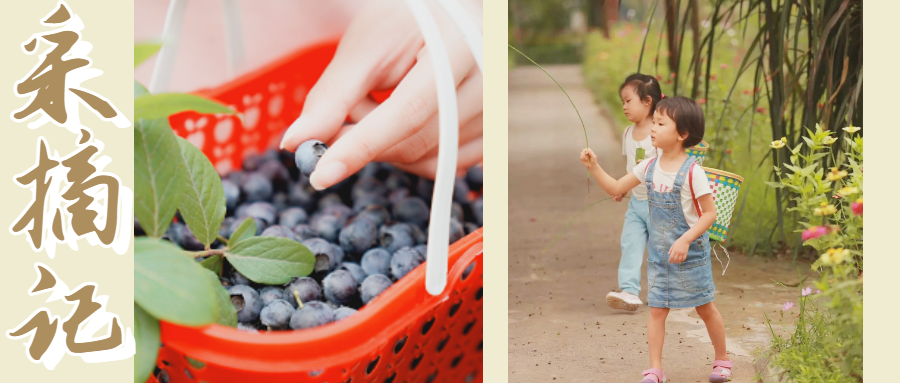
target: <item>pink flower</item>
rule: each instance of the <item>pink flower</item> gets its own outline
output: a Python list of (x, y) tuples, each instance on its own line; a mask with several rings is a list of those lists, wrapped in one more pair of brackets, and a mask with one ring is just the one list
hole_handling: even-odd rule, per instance
[(855, 202), (851, 204), (851, 209), (855, 215), (859, 215), (859, 216), (863, 215), (863, 199), (861, 198)]
[(817, 289), (816, 292), (816, 294), (820, 294), (823, 292), (821, 290)]
[(794, 303), (792, 302), (786, 302), (783, 306), (783, 310), (787, 311), (792, 310), (793, 306), (794, 308)]
[(704, 104), (706, 103), (706, 99), (704, 98), (700, 98), (697, 100), (697, 104), (700, 105)]
[(816, 239), (828, 234), (828, 229), (823, 226), (817, 226), (804, 230), (801, 237), (802, 237), (803, 241), (807, 241), (812, 239)]
[(811, 288), (807, 287), (807, 288), (802, 289), (802, 296), (805, 296), (803, 297), (810, 295), (812, 292)]
[(723, 69), (727, 69), (728, 67), (728, 65), (724, 63), (719, 66)]

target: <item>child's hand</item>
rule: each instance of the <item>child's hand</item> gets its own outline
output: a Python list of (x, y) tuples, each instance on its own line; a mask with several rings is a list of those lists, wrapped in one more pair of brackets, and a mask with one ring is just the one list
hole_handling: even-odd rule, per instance
[(621, 195), (613, 197), (613, 200), (617, 202), (621, 202), (624, 196), (624, 194)]
[(594, 152), (591, 149), (587, 148), (582, 151), (580, 157), (581, 161), (587, 169), (591, 169), (596, 162), (597, 164), (597, 158)]
[(682, 237), (673, 244), (669, 251), (669, 263), (681, 263), (686, 260), (687, 254), (689, 247), (689, 242), (684, 240)]

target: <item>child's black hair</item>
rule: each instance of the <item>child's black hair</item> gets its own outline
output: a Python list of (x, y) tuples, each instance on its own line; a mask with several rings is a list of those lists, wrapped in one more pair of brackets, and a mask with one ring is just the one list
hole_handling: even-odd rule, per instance
[(658, 104), (662, 98), (662, 92), (658, 80), (652, 76), (636, 73), (627, 77), (620, 87), (619, 90), (619, 94), (621, 95), (622, 90), (629, 86), (633, 88), (643, 103), (648, 97), (651, 99), (650, 110), (648, 115), (652, 116)]
[(702, 110), (698, 104), (693, 100), (685, 97), (678, 96), (664, 99), (658, 103), (656, 110), (660, 113), (667, 116), (675, 122), (677, 131), (680, 136), (687, 135), (683, 145), (686, 148), (692, 147), (700, 143), (704, 136), (705, 132), (705, 118)]

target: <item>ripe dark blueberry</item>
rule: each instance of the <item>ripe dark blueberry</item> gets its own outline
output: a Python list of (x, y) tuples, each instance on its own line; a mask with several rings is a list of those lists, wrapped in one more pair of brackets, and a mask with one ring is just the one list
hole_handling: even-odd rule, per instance
[(410, 193), (409, 189), (405, 188), (400, 188), (392, 191), (388, 196), (388, 200), (391, 206), (399, 204), (403, 200), (408, 197), (409, 197)]
[(262, 155), (263, 160), (271, 161), (272, 160), (278, 160), (280, 157), (280, 151), (276, 149), (267, 149)]
[(412, 185), (412, 184), (408, 176), (401, 172), (391, 172), (390, 174), (384, 183), (388, 190), (393, 191), (403, 188), (409, 189)]
[(233, 285), (250, 285), (254, 282), (251, 281), (242, 274), (236, 270), (234, 270), (231, 279)]
[(459, 203), (455, 202), (453, 202), (451, 206), (451, 218), (456, 220), (460, 222), (464, 222), (465, 221), (464, 216), (464, 211), (462, 207)]
[(483, 198), (479, 196), (479, 198), (471, 202), (470, 206), (473, 214), (475, 223), (479, 224), (479, 227), (483, 226)]
[(455, 219), (451, 219), (450, 225), (449, 238), (449, 244), (452, 244), (461, 239), (465, 236), (464, 228), (462, 224), (461, 224)]
[(259, 166), (263, 163), (264, 159), (262, 155), (258, 153), (248, 153), (244, 158), (242, 162), (242, 168), (247, 171), (253, 171), (257, 170)]
[(226, 239), (229, 238), (231, 233), (227, 229), (232, 225), (236, 218), (232, 217), (226, 217), (223, 219), (218, 235)]
[(378, 206), (386, 206), (389, 202), (387, 198), (386, 198), (384, 194), (372, 193), (363, 193), (354, 199), (353, 208), (354, 212), (358, 213), (369, 207)]
[(329, 241), (337, 241), (339, 237), (339, 233), (343, 224), (341, 218), (333, 215), (323, 214), (318, 215), (314, 215), (310, 222), (311, 227), (319, 237)]
[(470, 190), (468, 184), (464, 178), (460, 177), (461, 178), (456, 178), (454, 183), (453, 198), (454, 201), (460, 203), (464, 203), (468, 202), (468, 195)]
[(471, 190), (479, 191), (482, 190), (483, 184), (483, 169), (480, 165), (476, 165), (469, 169), (466, 175), (466, 180)]
[(196, 237), (193, 233), (191, 229), (186, 225), (181, 225), (182, 232), (180, 245), (183, 249), (193, 251), (197, 251), (204, 250), (204, 245)]
[(351, 190), (351, 195), (354, 200), (363, 195), (370, 194), (383, 195), (387, 194), (388, 190), (381, 181), (374, 177), (370, 176), (368, 177), (360, 177), (354, 184)]
[(422, 198), (416, 197), (408, 197), (393, 206), (392, 216), (398, 221), (411, 223), (417, 225), (424, 225), (428, 222), (430, 217), (429, 212), (429, 208), (427, 204)]
[(231, 297), (231, 301), (237, 312), (237, 319), (241, 322), (252, 322), (257, 320), (262, 309), (262, 303), (256, 290), (249, 286), (240, 284), (230, 287), (228, 291)]
[(348, 222), (353, 215), (353, 210), (347, 206), (343, 204), (332, 204), (323, 208), (320, 213), (324, 215), (332, 215), (339, 218), (342, 226)]
[(278, 192), (273, 195), (272, 199), (272, 203), (274, 207), (275, 207), (277, 211), (281, 211), (287, 209), (289, 206), (289, 202), (287, 194), (282, 192)]
[(283, 299), (284, 293), (283, 289), (276, 286), (266, 286), (259, 290), (258, 292), (263, 305), (267, 305), (271, 302), (278, 299), (278, 300)]
[(137, 218), (134, 218), (134, 236), (142, 236), (146, 235), (142, 227), (138, 221)]
[(380, 227), (391, 219), (390, 214), (386, 208), (382, 206), (370, 205), (357, 215), (357, 217), (367, 219), (376, 225), (376, 227)]
[(392, 281), (386, 276), (382, 274), (373, 274), (365, 279), (361, 285), (360, 290), (361, 298), (364, 304), (368, 304), (371, 300), (380, 294), (392, 285)]
[(296, 236), (293, 231), (284, 226), (274, 225), (267, 228), (261, 233), (260, 237), (277, 237), (284, 238), (292, 240), (299, 242), (299, 240)]
[(295, 226), (294, 226), (292, 230), (299, 241), (303, 242), (310, 238), (314, 238), (317, 236), (315, 232), (309, 225), (305, 224), (300, 224)]
[(280, 213), (278, 221), (279, 225), (286, 226), (284, 227), (293, 228), (299, 224), (308, 223), (308, 218), (305, 210), (301, 208), (295, 207), (290, 207)]
[(278, 299), (272, 301), (264, 306), (260, 314), (260, 320), (263, 325), (268, 326), (273, 329), (287, 329), (290, 324), (290, 320), (295, 310), (293, 306), (288, 302), (282, 299)]
[(271, 203), (265, 202), (255, 202), (248, 204), (246, 208), (239, 212), (244, 214), (236, 217), (241, 220), (247, 217), (257, 218), (263, 220), (267, 226), (275, 224), (277, 215), (277, 210)]
[(254, 333), (258, 333), (259, 331), (256, 327), (252, 325), (247, 323), (239, 322), (237, 326), (237, 329), (241, 331), (249, 332)]
[(381, 274), (386, 275), (390, 275), (390, 266), (391, 254), (383, 248), (374, 248), (365, 252), (361, 260), (361, 267), (366, 274), (367, 275)]
[(308, 302), (319, 301), (323, 300), (322, 289), (318, 282), (309, 277), (294, 278), (284, 290), (282, 298), (290, 303), (295, 307), (299, 307), (294, 294), (295, 290), (297, 292), (301, 300), (305, 304)]
[(287, 170), (279, 160), (275, 159), (273, 160), (268, 160), (261, 165), (257, 171), (259, 173), (265, 176), (274, 184), (281, 184), (282, 187), (286, 186), (286, 182), (291, 178)]
[(336, 268), (336, 267), (342, 263), (344, 259), (346, 254), (340, 246), (336, 244), (332, 243), (331, 246), (332, 246), (332, 250), (335, 256), (336, 263), (332, 265), (332, 269)]
[(169, 240), (172, 243), (178, 246), (181, 246), (183, 234), (184, 233), (183, 228), (185, 225), (179, 222), (174, 222), (170, 224), (162, 238)]
[(358, 283), (350, 272), (346, 270), (335, 270), (326, 276), (323, 281), (324, 292), (325, 296), (328, 300), (336, 305), (348, 305), (356, 295)]
[(364, 271), (359, 264), (351, 262), (343, 262), (339, 269), (349, 271), (354, 278), (358, 282), (364, 280), (367, 275), (365, 271)]
[(233, 211), (240, 201), (240, 196), (241, 192), (239, 187), (233, 182), (227, 179), (223, 179), (222, 184), (223, 190), (226, 201), (226, 207), (228, 211)]
[(424, 256), (411, 247), (404, 247), (393, 254), (391, 261), (391, 273), (396, 281), (398, 280), (410, 272), (423, 262)]
[(384, 172), (383, 164), (378, 162), (370, 162), (361, 169), (357, 173), (359, 177), (364, 178), (370, 177), (373, 178), (378, 178), (379, 174)]
[(464, 225), (466, 235), (470, 234), (473, 232), (477, 231), (479, 228), (479, 226), (471, 222), (466, 222)]
[(419, 196), (427, 202), (431, 201), (433, 195), (434, 185), (434, 181), (423, 178), (420, 178), (416, 186), (416, 191), (418, 196)]
[(389, 223), (382, 226), (379, 233), (381, 246), (391, 253), (395, 252), (401, 248), (415, 245), (416, 241), (410, 228), (411, 227), (401, 223)]
[(329, 206), (334, 205), (343, 205), (343, 201), (339, 195), (335, 193), (328, 193), (321, 197), (321, 198), (318, 202), (318, 208), (322, 210)]
[(421, 257), (420, 259), (423, 261), (427, 258), (427, 244), (421, 244), (423, 245), (418, 245), (413, 248), (418, 252)]
[(243, 184), (240, 185), (246, 201), (251, 202), (271, 200), (273, 193), (273, 188), (271, 183), (264, 175), (257, 173), (251, 173), (244, 180)]
[(298, 206), (308, 211), (313, 210), (316, 206), (315, 194), (309, 190), (308, 184), (301, 182), (291, 183), (288, 187), (287, 191), (288, 199), (288, 203), (293, 206)]
[(295, 162), (300, 171), (303, 175), (308, 176), (313, 172), (320, 157), (327, 151), (328, 147), (324, 142), (317, 140), (308, 140), (300, 145), (295, 152)]
[(346, 318), (356, 313), (358, 311), (354, 309), (349, 307), (341, 307), (333, 311), (334, 315), (334, 321), (338, 321)]
[(427, 242), (427, 234), (418, 225), (406, 224), (409, 228), (412, 233), (417, 245), (418, 244), (423, 244)]
[(312, 238), (302, 242), (303, 245), (306, 246), (315, 257), (316, 261), (314, 267), (314, 272), (327, 271), (332, 269), (339, 263), (338, 258), (339, 254), (335, 251), (336, 246), (321, 238)]
[(297, 330), (318, 327), (330, 323), (334, 321), (334, 312), (329, 306), (321, 302), (311, 302), (308, 304), (304, 304), (303, 308), (295, 311), (292, 316), (290, 322), (290, 328)]
[(344, 226), (340, 232), (339, 237), (339, 241), (342, 248), (346, 253), (355, 254), (361, 254), (376, 245), (378, 241), (377, 227), (374, 223), (367, 219), (353, 219)]
[(230, 172), (226, 177), (229, 181), (233, 182), (235, 185), (239, 186), (243, 184), (243, 182), (247, 175), (243, 170), (238, 170), (236, 171)]

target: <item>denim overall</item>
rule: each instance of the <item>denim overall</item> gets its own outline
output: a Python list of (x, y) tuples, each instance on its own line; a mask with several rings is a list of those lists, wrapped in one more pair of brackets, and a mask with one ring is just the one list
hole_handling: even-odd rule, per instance
[(685, 261), (679, 264), (669, 263), (669, 250), (676, 240), (690, 229), (685, 218), (681, 202), (681, 189), (694, 161), (690, 156), (678, 172), (671, 192), (658, 192), (653, 189), (652, 182), (656, 167), (655, 160), (650, 163), (645, 182), (647, 186), (650, 215), (649, 235), (650, 239), (648, 265), (648, 303), (650, 307), (673, 308), (691, 308), (707, 304), (713, 300), (715, 289), (712, 274), (709, 237), (706, 232), (699, 238), (691, 242)]

